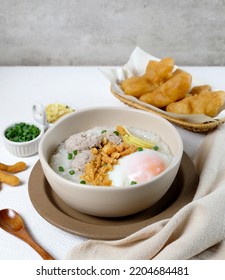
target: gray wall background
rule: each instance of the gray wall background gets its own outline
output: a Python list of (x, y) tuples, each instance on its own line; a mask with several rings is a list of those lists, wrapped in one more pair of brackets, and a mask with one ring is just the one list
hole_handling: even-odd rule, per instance
[(225, 65), (225, 0), (189, 0), (160, 0), (82, 0), (0, 0), (0, 65), (103, 65), (121, 65), (126, 62), (130, 54), (137, 45), (146, 51), (161, 58), (168, 56), (173, 57), (177, 65), (217, 65), (221, 66)]

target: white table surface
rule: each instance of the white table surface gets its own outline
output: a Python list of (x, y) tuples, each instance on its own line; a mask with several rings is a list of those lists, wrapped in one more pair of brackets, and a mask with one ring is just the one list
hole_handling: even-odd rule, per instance
[[(56, 102), (65, 103), (77, 109), (98, 106), (111, 106), (124, 107), (126, 106), (113, 96), (109, 89), (109, 83), (98, 69), (98, 67), (0, 67), (0, 131), (8, 124), (15, 121), (26, 120), (32, 120), (32, 104), (35, 102), (40, 102), (45, 105)], [(0, 146), (0, 162), (11, 164), (21, 160), (25, 161), (28, 165), (28, 169), (18, 174), (23, 184), (17, 187), (13, 187), (3, 184), (0, 185), (0, 209), (9, 208), (15, 209), (23, 218), (29, 231), (36, 241), (40, 243), (54, 258), (60, 260), (64, 258), (68, 250), (77, 244), (85, 241), (86, 239), (66, 232), (49, 223), (37, 213), (30, 200), (28, 193), (28, 179), (34, 165), (38, 159), (38, 155), (24, 158), (18, 158), (10, 154), (5, 148), (1, 139)], [(30, 247), (19, 239), (0, 229), (0, 260), (38, 260), (42, 258)], [(190, 73), (204, 83), (208, 83), (216, 89), (220, 89), (225, 90), (225, 67), (182, 67)], [(184, 149), (189, 156), (194, 160), (198, 148), (205, 136), (205, 135), (188, 131), (178, 127), (177, 128), (184, 142)]]

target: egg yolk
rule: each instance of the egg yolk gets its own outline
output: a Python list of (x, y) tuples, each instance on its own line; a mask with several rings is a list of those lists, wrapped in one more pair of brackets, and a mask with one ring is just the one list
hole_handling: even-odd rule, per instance
[(129, 162), (128, 171), (128, 176), (131, 181), (134, 181), (139, 183), (144, 182), (149, 180), (153, 177), (159, 174), (164, 171), (166, 167), (164, 163), (158, 156), (154, 155), (149, 156), (143, 153), (143, 154), (140, 153), (138, 157), (134, 160), (136, 161)]

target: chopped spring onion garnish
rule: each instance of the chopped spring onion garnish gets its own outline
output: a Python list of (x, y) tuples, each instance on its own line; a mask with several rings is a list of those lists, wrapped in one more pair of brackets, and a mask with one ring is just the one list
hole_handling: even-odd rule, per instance
[(119, 132), (118, 131), (114, 131), (114, 135), (115, 133), (118, 137), (119, 136)]
[(64, 170), (63, 166), (59, 166), (58, 170), (61, 172), (65, 171)]
[(27, 142), (32, 140), (36, 138), (40, 133), (40, 129), (34, 125), (33, 124), (29, 124), (22, 122), (18, 123), (16, 123), (16, 124), (6, 129), (5, 133), (4, 133), (6, 138), (11, 141), (16, 142)]
[(157, 151), (159, 148), (158, 146), (154, 146), (153, 149)]
[(70, 161), (73, 157), (73, 155), (71, 153), (68, 153), (68, 157), (67, 157)]
[(131, 181), (130, 185), (133, 185), (138, 183), (135, 181)]

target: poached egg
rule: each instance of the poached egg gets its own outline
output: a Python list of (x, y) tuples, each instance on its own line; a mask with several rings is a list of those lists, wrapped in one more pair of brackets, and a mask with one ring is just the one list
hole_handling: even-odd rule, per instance
[(112, 186), (122, 186), (136, 184), (145, 182), (150, 180), (156, 176), (161, 173), (171, 164), (173, 157), (170, 155), (159, 152), (152, 149), (144, 149), (140, 151), (137, 151), (133, 153), (123, 157), (118, 160), (118, 164), (114, 165), (113, 171), (108, 172), (108, 176), (112, 182)]

